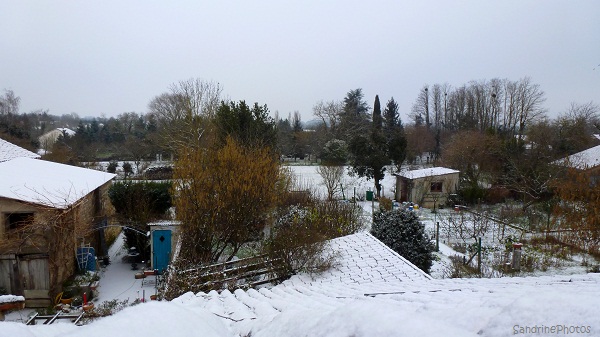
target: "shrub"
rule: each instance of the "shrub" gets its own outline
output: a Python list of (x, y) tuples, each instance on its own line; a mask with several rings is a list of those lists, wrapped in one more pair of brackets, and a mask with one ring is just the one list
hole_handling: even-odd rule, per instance
[(114, 161), (110, 161), (107, 167), (107, 172), (115, 174), (113, 173), (115, 173), (117, 168), (118, 168), (118, 163)]
[(380, 197), (379, 200), (379, 207), (381, 211), (391, 211), (393, 208), (393, 202), (391, 199), (384, 197)]
[(334, 257), (330, 252), (326, 252), (326, 240), (341, 236), (352, 234), (362, 229), (364, 225), (359, 221), (360, 209), (355, 204), (335, 202), (320, 202), (304, 207), (292, 206), (281, 211), (271, 230), (269, 237), (265, 241), (263, 249), (273, 263), (278, 276), (283, 277), (292, 275), (301, 272), (317, 273), (328, 269), (334, 262)]
[(146, 179), (153, 180), (165, 180), (172, 179), (173, 177), (173, 167), (169, 166), (161, 166), (157, 167), (153, 167), (149, 168), (144, 172), (144, 176)]
[(124, 162), (122, 166), (124, 172), (126, 176), (127, 176), (133, 173), (133, 171), (131, 163), (127, 162)]
[(374, 217), (371, 233), (389, 247), (427, 273), (428, 274), (433, 262), (433, 255), (434, 247), (424, 230), (424, 225), (419, 221), (417, 215), (413, 212), (408, 210), (399, 209), (386, 212), (376, 213)]
[[(166, 217), (167, 210), (172, 206), (171, 195), (170, 196), (171, 183), (167, 182), (137, 182), (127, 181), (114, 183), (109, 189), (108, 194), (117, 214), (120, 223), (134, 228), (144, 233), (149, 231), (148, 222)], [(148, 238), (134, 231), (124, 230), (127, 247), (137, 247), (144, 258), (149, 257), (149, 243)]]

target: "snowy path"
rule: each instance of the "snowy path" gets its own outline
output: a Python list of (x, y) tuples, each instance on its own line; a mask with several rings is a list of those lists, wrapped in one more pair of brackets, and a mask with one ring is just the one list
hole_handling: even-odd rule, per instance
[(150, 276), (142, 283), (142, 279), (135, 279), (135, 274), (141, 270), (132, 270), (131, 263), (123, 263), (122, 260), (126, 253), (124, 246), (124, 236), (121, 232), (109, 250), (110, 264), (101, 271), (98, 291), (99, 295), (94, 301), (96, 304), (115, 299), (120, 301), (127, 300), (130, 304), (137, 299), (142, 299), (145, 292), (145, 300), (148, 301), (150, 296), (155, 293), (154, 280), (154, 276)]

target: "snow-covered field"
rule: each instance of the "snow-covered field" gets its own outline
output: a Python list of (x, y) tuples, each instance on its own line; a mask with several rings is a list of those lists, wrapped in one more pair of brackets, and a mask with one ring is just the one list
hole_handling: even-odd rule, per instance
[[(128, 308), (114, 315), (81, 327), (62, 322), (47, 326), (25, 326), (21, 321), (26, 319), (27, 311), (8, 314), (6, 322), (0, 322), (0, 336), (48, 337), (53, 336), (145, 336), (149, 337), (180, 336), (462, 336), (552, 336), (557, 335), (600, 336), (600, 274), (585, 274), (584, 268), (567, 271), (579, 275), (557, 275), (552, 271), (537, 277), (510, 277), (490, 279), (435, 279), (442, 276), (450, 255), (459, 254), (442, 242), (440, 246), (440, 261), (435, 263), (432, 272), (434, 279), (410, 277), (410, 265), (386, 255), (372, 257), (378, 248), (363, 247), (367, 233), (358, 241), (342, 239), (336, 247), (346, 251), (335, 270), (316, 278), (305, 275), (297, 275), (275, 287), (244, 291), (240, 290), (194, 294), (188, 293), (170, 302), (149, 301)], [(136, 280), (129, 264), (119, 262), (123, 253), (121, 237), (109, 251), (112, 263), (102, 271), (97, 302), (114, 299), (133, 301), (154, 292), (153, 284), (142, 285), (141, 280)], [(315, 166), (292, 166), (301, 182), (324, 194), (325, 188)], [(346, 176), (346, 198), (353, 197), (355, 187), (358, 197), (373, 187), (373, 182)], [(435, 223), (445, 214), (451, 217), (453, 210), (435, 214), (425, 209), (417, 211), (427, 230), (432, 233)], [(385, 196), (392, 197), (395, 181), (392, 176), (383, 180)], [(362, 201), (360, 205), (370, 214), (373, 203)], [(392, 278), (385, 275), (391, 270), (397, 270)]]
[[(328, 194), (322, 178), (317, 171), (318, 166), (288, 166), (298, 179), (298, 182), (301, 187), (309, 186), (319, 197), (324, 197)], [(355, 176), (348, 175), (348, 167), (345, 167), (343, 180), (342, 184), (344, 188), (344, 195), (336, 195), (340, 199), (345, 196), (345, 200), (354, 197), (359, 200), (364, 200), (366, 196), (366, 191), (375, 191), (374, 181), (371, 179), (369, 180)], [(395, 187), (396, 182), (395, 177), (386, 172), (385, 178), (381, 181), (382, 189), (382, 196), (392, 199), (394, 199)]]

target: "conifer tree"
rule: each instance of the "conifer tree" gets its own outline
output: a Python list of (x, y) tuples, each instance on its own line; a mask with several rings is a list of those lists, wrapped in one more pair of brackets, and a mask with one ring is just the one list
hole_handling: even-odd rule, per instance
[(376, 213), (374, 217), (371, 234), (381, 241), (393, 250), (408, 260), (428, 274), (433, 263), (433, 255), (434, 247), (424, 230), (424, 226), (418, 219), (417, 215), (412, 211), (401, 209), (397, 209), (388, 212)]
[(366, 135), (362, 134), (357, 135), (350, 140), (349, 149), (352, 155), (351, 157), (352, 171), (360, 176), (370, 179), (374, 179), (375, 186), (377, 191), (378, 198), (381, 193), (381, 186), (380, 181), (384, 178), (385, 167), (390, 161), (387, 154), (387, 145), (386, 139), (382, 131), (382, 121), (380, 105), (378, 96), (376, 96), (374, 105), (372, 126), (369, 134)]

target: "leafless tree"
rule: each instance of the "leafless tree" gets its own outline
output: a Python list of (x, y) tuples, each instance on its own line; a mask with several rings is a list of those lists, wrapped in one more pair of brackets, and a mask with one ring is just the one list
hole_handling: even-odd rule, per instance
[(199, 140), (207, 126), (206, 121), (212, 117), (216, 112), (219, 106), (221, 99), (222, 88), (220, 84), (215, 82), (210, 82), (199, 79), (190, 79), (172, 84), (169, 88), (169, 92), (157, 96), (150, 101), (149, 106), (149, 111), (157, 116), (163, 130), (165, 138), (169, 147), (174, 148), (184, 144), (188, 146), (196, 144)]
[(9, 115), (18, 114), (19, 110), (20, 102), (20, 97), (16, 96), (12, 90), (5, 90), (4, 96), (0, 96), (0, 115)]
[(525, 128), (529, 123), (535, 121), (544, 114), (544, 110), (542, 104), (545, 100), (544, 93), (540, 88), (539, 84), (532, 84), (530, 78), (528, 77), (522, 79), (518, 82), (517, 89), (518, 96), (517, 105), (518, 121), (519, 123), (516, 135), (521, 136), (524, 134)]
[(322, 178), (325, 186), (327, 190), (327, 200), (334, 200), (336, 194), (340, 192), (342, 188), (342, 179), (344, 175), (344, 166), (328, 165), (322, 165), (317, 168), (317, 172)]
[(322, 121), (327, 133), (331, 135), (335, 135), (337, 131), (340, 121), (340, 117), (343, 112), (344, 106), (343, 102), (339, 101), (318, 101), (313, 107), (313, 115), (320, 119)]
[(428, 85), (425, 85), (419, 92), (417, 99), (412, 108), (412, 111), (410, 116), (414, 121), (416, 125), (420, 125), (424, 123), (427, 128), (429, 128), (431, 124), (430, 120), (429, 109), (429, 98), (430, 94)]

